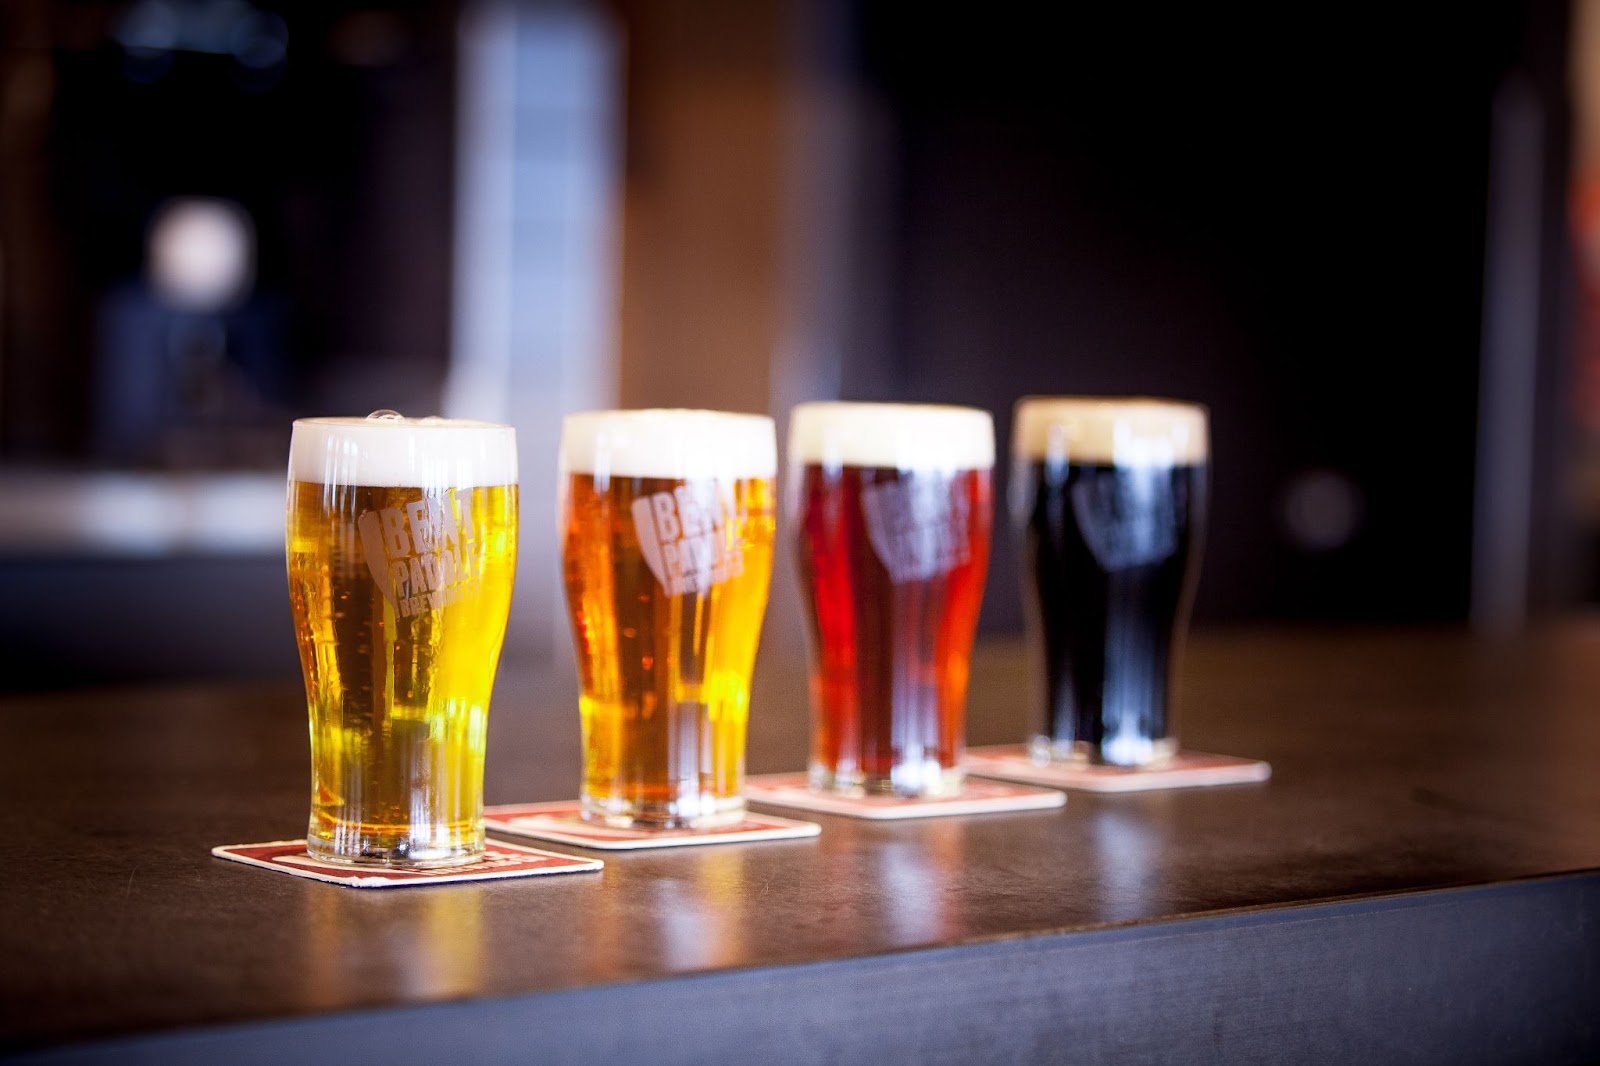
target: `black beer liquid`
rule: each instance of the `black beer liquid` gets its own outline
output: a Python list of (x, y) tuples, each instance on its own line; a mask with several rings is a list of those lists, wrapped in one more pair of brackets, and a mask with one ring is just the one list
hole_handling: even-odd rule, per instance
[(1204, 465), (1113, 466), (1087, 463), (1049, 463), (1036, 460), (1018, 468), (1023, 484), (1024, 579), (1035, 646), (1043, 652), (1045, 734), (1056, 757), (1071, 754), (1106, 763), (1141, 766), (1171, 756), (1176, 746), (1171, 727), (1169, 686), (1187, 622), (1197, 570), (1206, 493)]

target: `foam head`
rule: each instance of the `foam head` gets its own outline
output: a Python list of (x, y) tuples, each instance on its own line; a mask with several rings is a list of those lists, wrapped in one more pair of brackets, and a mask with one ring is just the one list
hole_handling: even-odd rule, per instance
[(1154, 398), (1026, 397), (1016, 403), (1012, 452), (1018, 460), (1086, 463), (1132, 467), (1204, 464), (1208, 457), (1207, 411), (1202, 405)]
[(988, 412), (970, 407), (884, 403), (820, 402), (799, 404), (791, 414), (788, 443), (790, 462), (802, 465), (849, 466), (916, 471), (982, 469), (994, 466), (994, 435), (992, 418)]
[(599, 479), (622, 477), (732, 481), (776, 476), (776, 447), (774, 423), (771, 417), (702, 410), (645, 409), (586, 412), (567, 415), (563, 423), (560, 470), (565, 473), (587, 473)]
[(437, 417), (405, 418), (388, 411), (361, 418), (308, 418), (294, 421), (288, 477), (293, 481), (383, 487), (462, 488), (516, 484), (517, 460), (514, 428), (503, 424)]

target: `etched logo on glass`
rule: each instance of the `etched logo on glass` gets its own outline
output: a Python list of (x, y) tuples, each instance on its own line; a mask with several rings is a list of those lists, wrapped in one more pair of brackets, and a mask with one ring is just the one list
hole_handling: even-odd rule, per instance
[(645, 562), (668, 596), (706, 592), (718, 584), (743, 574), (743, 554), (734, 523), (729, 518), (737, 511), (729, 488), (712, 482), (701, 482), (635, 499), (631, 507), (635, 530)]
[(1158, 562), (1171, 556), (1177, 548), (1177, 524), (1176, 505), (1170, 484), (1171, 468), (1157, 466), (1120, 469), (1084, 474), (1071, 487), (1071, 499), (1078, 526), (1091, 553), (1105, 571), (1116, 571)]
[(363, 512), (356, 521), (369, 571), (385, 597), (402, 618), (428, 610), (438, 610), (463, 597), (481, 578), (470, 506), (457, 507), (453, 492), (433, 493), (400, 507), (386, 507)]
[(968, 533), (970, 508), (967, 498), (950, 478), (936, 474), (918, 473), (910, 477), (868, 485), (862, 491), (861, 500), (870, 542), (895, 583), (927, 580), (946, 573), (971, 560)]

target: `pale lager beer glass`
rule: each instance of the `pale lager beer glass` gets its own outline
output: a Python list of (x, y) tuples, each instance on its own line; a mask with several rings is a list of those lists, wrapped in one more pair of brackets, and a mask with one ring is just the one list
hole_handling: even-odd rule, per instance
[(564, 583), (580, 673), (583, 762), (582, 816), (621, 828), (700, 828), (737, 822), (744, 814), (743, 777), (750, 683), (769, 586), (775, 531), (776, 438), (771, 418), (706, 411), (640, 410), (571, 414), (564, 421), (559, 471)]
[(1207, 498), (1208, 440), (1206, 409), (1196, 404), (1138, 398), (1029, 397), (1016, 405), (1010, 494), (1015, 526), (1022, 537), (1025, 597), (1043, 731), (1031, 742), (1035, 759), (1141, 767), (1161, 766), (1178, 751), (1171, 683), (1183, 647), (1199, 564)]
[(514, 430), (506, 425), (435, 418), (407, 419), (386, 412), (366, 418), (305, 418), (294, 423), (289, 464), (287, 562), (293, 617), (309, 703), (312, 779), (308, 850), (314, 857), (341, 862), (440, 867), (472, 860), (483, 852), (482, 787), (488, 707), (512, 592), (517, 543), (518, 494)]
[(974, 408), (903, 404), (815, 403), (798, 405), (790, 416), (787, 518), (795, 537), (801, 582), (810, 625), (812, 729), (809, 781), (815, 790), (925, 797), (949, 796), (961, 788), (969, 665), (991, 544), (994, 438), (990, 414)]

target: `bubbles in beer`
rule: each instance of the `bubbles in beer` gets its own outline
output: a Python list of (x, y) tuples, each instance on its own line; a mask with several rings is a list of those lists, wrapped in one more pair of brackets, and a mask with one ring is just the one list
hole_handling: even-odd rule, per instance
[(489, 698), (509, 607), (517, 544), (517, 497), (514, 437), (510, 427), (455, 420), (305, 419), (296, 423), (291, 446), (287, 554), (289, 585), (311, 716), (313, 791), (308, 847), (319, 856), (354, 861), (440, 864), (471, 859), (482, 847), (482, 770)]
[(743, 810), (744, 751), (750, 680), (770, 578), (775, 527), (773, 486), (777, 452), (770, 418), (700, 411), (609, 411), (567, 416), (560, 463), (565, 586), (580, 670), (584, 751), (583, 806), (585, 817), (620, 825), (687, 826), (737, 820)]

